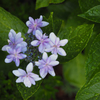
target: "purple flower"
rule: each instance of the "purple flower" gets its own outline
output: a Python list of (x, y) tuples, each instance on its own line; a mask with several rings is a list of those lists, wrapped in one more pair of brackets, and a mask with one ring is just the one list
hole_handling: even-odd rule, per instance
[(23, 38), (21, 38), (21, 32), (20, 32), (16, 34), (16, 32), (12, 29), (11, 29), (8, 36), (9, 36), (8, 42), (9, 44), (2, 47), (3, 52), (4, 51), (7, 51), (8, 47), (9, 48), (15, 49), (18, 44), (22, 49), (22, 52), (25, 52), (27, 50), (26, 45), (27, 47), (27, 43), (23, 41)]
[(51, 52), (53, 54), (57, 54), (57, 53), (62, 56), (66, 56), (66, 51), (65, 53), (64, 49), (60, 48), (60, 46), (65, 46), (68, 42), (68, 40), (66, 39), (61, 40), (57, 37), (56, 36), (52, 31), (49, 36), (49, 37), (51, 41), (50, 42), (50, 46), (52, 46), (44, 51), (49, 52)]
[(35, 65), (37, 65), (40, 70), (40, 75), (43, 79), (47, 74), (47, 73), (52, 74), (50, 75), (55, 76), (55, 72), (54, 71), (53, 66), (55, 66), (59, 64), (58, 60), (57, 62), (56, 60), (58, 56), (54, 54), (48, 57), (47, 53), (45, 52), (44, 51), (42, 58), (42, 60), (37, 61), (36, 60)]
[[(31, 62), (27, 65), (27, 67), (26, 67), (26, 72), (23, 69), (21, 69), (20, 68), (18, 70), (14, 70), (12, 71), (15, 76), (20, 77), (16, 80), (16, 83), (20, 83), (20, 82), (23, 82), (26, 87), (31, 87), (32, 83), (34, 86), (36, 84), (35, 81), (38, 81), (42, 79), (37, 74), (32, 73), (32, 70), (33, 70), (33, 64)], [(26, 73), (27, 72), (27, 73)]]
[(26, 55), (19, 52), (23, 51), (21, 49), (21, 47), (17, 47), (16, 49), (8, 48), (7, 50), (9, 54), (9, 56), (8, 54), (5, 60), (5, 63), (9, 63), (13, 61), (15, 62), (16, 66), (19, 66), (20, 62), (19, 58), (20, 59), (22, 59), (26, 58)]
[(29, 28), (27, 33), (29, 33), (33, 32), (33, 35), (35, 35), (36, 30), (38, 30), (42, 32), (41, 28), (39, 27), (43, 27), (48, 25), (50, 23), (43, 21), (41, 20), (43, 20), (43, 16), (41, 15), (39, 19), (35, 19), (35, 20), (31, 17), (29, 17), (29, 21), (26, 22), (26, 24)]
[(49, 43), (50, 39), (48, 38), (49, 37), (44, 34), (43, 36), (42, 33), (38, 30), (37, 30), (35, 35), (38, 40), (35, 40), (31, 42), (31, 45), (34, 46), (38, 46), (39, 44), (39, 49), (38, 47), (39, 51), (39, 52), (43, 53), (44, 52), (46, 48), (50, 47)]

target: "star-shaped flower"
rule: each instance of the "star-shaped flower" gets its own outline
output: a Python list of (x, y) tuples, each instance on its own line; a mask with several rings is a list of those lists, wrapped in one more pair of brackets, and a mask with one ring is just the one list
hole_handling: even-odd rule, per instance
[(19, 46), (23, 49), (21, 49), (23, 53), (24, 52), (27, 50), (27, 46), (26, 48), (27, 44), (27, 43), (23, 41), (23, 38), (21, 38), (21, 32), (20, 32), (16, 34), (16, 32), (12, 29), (11, 29), (8, 36), (9, 36), (8, 42), (9, 44), (2, 47), (3, 52), (4, 51), (7, 51), (8, 47), (9, 48), (15, 49), (17, 45), (21, 45)]
[(51, 40), (50, 43), (50, 48), (49, 48), (44, 51), (49, 52), (51, 52), (53, 54), (57, 54), (57, 53), (62, 56), (66, 56), (66, 53), (63, 48), (59, 47), (61, 46), (65, 46), (68, 42), (68, 40), (66, 39), (61, 40), (57, 37), (56, 36), (52, 31), (49, 36), (50, 40)]
[[(20, 77), (16, 80), (16, 83), (20, 83), (20, 82), (23, 82), (26, 87), (31, 87), (32, 84), (34, 85), (36, 84), (35, 81), (38, 81), (42, 79), (38, 75), (31, 72), (33, 71), (33, 64), (31, 62), (27, 65), (27, 67), (26, 67), (26, 72), (22, 69), (18, 68), (18, 70), (14, 70), (12, 71), (15, 76)], [(26, 73), (27, 72), (27, 73)]]
[(45, 77), (48, 73), (52, 75), (53, 76), (55, 76), (55, 72), (54, 71), (53, 66), (55, 66), (59, 64), (58, 60), (57, 62), (56, 60), (58, 56), (54, 54), (48, 57), (47, 53), (45, 52), (44, 51), (42, 58), (42, 60), (37, 61), (36, 60), (35, 65), (37, 65), (40, 70), (40, 75), (42, 78), (46, 78)]
[(48, 25), (49, 23), (45, 21), (41, 21), (43, 20), (43, 16), (41, 15), (39, 19), (35, 19), (35, 20), (31, 17), (29, 17), (29, 21), (26, 22), (26, 24), (29, 28), (27, 33), (31, 33), (32, 31), (33, 35), (35, 35), (36, 30), (38, 30), (42, 32), (41, 28), (39, 27), (44, 27)]
[(5, 63), (9, 63), (13, 61), (14, 61), (17, 67), (19, 66), (20, 62), (19, 58), (20, 59), (23, 59), (27, 57), (25, 54), (21, 53), (22, 49), (21, 51), (21, 47), (17, 47), (16, 49), (8, 48), (7, 50), (9, 54), (9, 56), (8, 54), (5, 60)]
[(34, 46), (38, 46), (39, 44), (39, 49), (38, 47), (39, 51), (39, 52), (43, 53), (44, 52), (46, 48), (50, 47), (49, 43), (50, 39), (48, 38), (49, 37), (44, 34), (43, 33), (43, 36), (41, 32), (37, 30), (35, 35), (38, 40), (35, 40), (31, 42), (31, 45)]

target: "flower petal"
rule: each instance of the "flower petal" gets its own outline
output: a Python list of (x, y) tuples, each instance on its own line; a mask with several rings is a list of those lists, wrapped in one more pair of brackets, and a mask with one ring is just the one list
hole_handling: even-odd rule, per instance
[(53, 68), (51, 67), (50, 66), (48, 71), (50, 75), (55, 76), (55, 73)]
[(18, 58), (21, 59), (23, 59), (27, 57), (27, 55), (23, 54), (18, 54)]
[(51, 66), (55, 66), (59, 64), (59, 61), (52, 61), (48, 64)]
[(18, 83), (23, 82), (23, 78), (22, 77), (18, 77), (20, 78), (17, 78), (16, 83)]
[(31, 33), (33, 29), (31, 29), (29, 28), (27, 32), (27, 33)]
[(39, 23), (43, 20), (43, 16), (41, 14), (39, 20), (38, 18), (38, 23)]
[(42, 23), (41, 27), (47, 26), (49, 23), (45, 21), (42, 21)]
[(27, 21), (26, 24), (29, 28), (29, 25), (32, 23), (29, 21)]
[(26, 87), (31, 87), (31, 83), (28, 77), (25, 77), (24, 79), (24, 83)]
[(43, 33), (42, 29), (39, 27), (37, 27), (37, 31), (38, 30), (42, 33)]
[(50, 40), (55, 44), (56, 36), (52, 31), (49, 36)]
[(8, 47), (9, 48), (11, 47), (9, 45), (5, 45), (2, 47), (2, 51), (7, 51)]
[(45, 49), (46, 52), (50, 52), (55, 48), (53, 47)]
[(31, 17), (29, 17), (29, 21), (32, 23), (34, 23), (34, 19)]
[(19, 68), (18, 70), (13, 70), (12, 72), (14, 75), (19, 77), (26, 74), (26, 72), (22, 69)]
[(64, 49), (60, 48), (57, 48), (57, 50), (58, 54), (62, 56), (66, 56), (66, 51), (65, 53)]
[(21, 38), (21, 32), (20, 32), (16, 34), (15, 41), (16, 41)]
[(17, 58), (14, 60), (17, 67), (19, 66), (20, 62), (21, 61)]
[(55, 45), (58, 45), (60, 41), (61, 40), (57, 37), (55, 41)]
[(42, 80), (41, 79), (39, 76), (39, 75), (32, 73), (30, 73), (30, 76), (36, 81)]
[(57, 55), (57, 48), (55, 47), (53, 47), (53, 50), (51, 52), (56, 55)]
[(64, 46), (68, 43), (68, 39), (64, 39), (62, 40), (61, 40), (59, 44), (62, 46)]
[(58, 57), (59, 56), (54, 54), (50, 56), (51, 61), (55, 61)]
[(26, 69), (27, 73), (30, 72), (32, 72), (33, 68), (33, 63), (31, 62), (27, 65)]
[(45, 62), (47, 60), (48, 56), (46, 52), (44, 52), (42, 56), (42, 58)]
[(42, 64), (37, 61), (35, 61), (35, 65), (38, 66), (39, 66), (41, 65)]
[(36, 29), (33, 30), (33, 35), (37, 34), (36, 33)]
[(33, 78), (29, 77), (30, 82), (34, 85), (36, 84)]
[(42, 68), (41, 70), (40, 68), (40, 76), (43, 78), (45, 78), (46, 74), (47, 76), (47, 72), (46, 68)]
[(6, 58), (5, 61), (5, 63), (9, 63), (12, 62), (13, 58), (8, 58), (10, 59)]
[(38, 40), (41, 40), (42, 36), (42, 33), (38, 30), (37, 29), (35, 35)]
[(38, 46), (39, 45), (39, 41), (37, 40), (35, 40), (31, 42), (31, 45), (34, 46)]
[(43, 44), (42, 43), (40, 44), (38, 50), (39, 48), (39, 52), (43, 53), (45, 50), (45, 48)]
[(11, 29), (9, 33), (9, 38), (13, 43), (15, 40), (16, 32), (12, 29)]
[(19, 71), (21, 75), (26, 75), (26, 72), (22, 69), (18, 68), (18, 72)]

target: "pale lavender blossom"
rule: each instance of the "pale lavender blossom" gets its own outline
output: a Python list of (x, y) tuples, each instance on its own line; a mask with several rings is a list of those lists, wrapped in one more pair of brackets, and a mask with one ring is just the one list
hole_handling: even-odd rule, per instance
[(58, 60), (57, 62), (56, 60), (58, 56), (54, 54), (48, 57), (47, 53), (45, 52), (44, 51), (42, 58), (43, 59), (35, 62), (36, 67), (37, 65), (40, 70), (40, 75), (42, 78), (46, 78), (45, 77), (48, 73), (52, 75), (53, 76), (55, 76), (55, 72), (54, 71), (53, 66), (55, 66), (59, 64)]
[(49, 43), (50, 39), (48, 38), (49, 37), (44, 34), (42, 36), (42, 33), (38, 30), (37, 30), (35, 35), (38, 40), (33, 40), (31, 43), (32, 46), (38, 46), (39, 44), (38, 50), (39, 48), (39, 52), (43, 53), (45, 50), (45, 49), (50, 47)]
[(41, 28), (39, 27), (44, 27), (48, 25), (49, 23), (45, 21), (41, 21), (43, 20), (43, 16), (41, 15), (39, 19), (35, 19), (35, 20), (31, 17), (29, 17), (29, 21), (26, 22), (26, 24), (28, 27), (29, 28), (27, 33), (31, 33), (32, 32), (34, 36), (37, 29), (38, 30), (42, 32)]
[(16, 32), (12, 29), (11, 29), (8, 36), (9, 37), (8, 42), (9, 44), (2, 47), (2, 51), (7, 51), (8, 47), (9, 48), (15, 49), (18, 44), (22, 49), (22, 52), (25, 52), (27, 49), (26, 45), (27, 47), (27, 43), (23, 41), (23, 38), (21, 38), (21, 32), (17, 33), (16, 35)]
[(44, 51), (48, 52), (52, 52), (50, 53), (58, 55), (57, 54), (57, 53), (62, 56), (66, 56), (66, 53), (63, 48), (59, 47), (61, 46), (65, 46), (68, 42), (68, 40), (66, 39), (61, 40), (57, 37), (56, 36), (52, 31), (49, 36), (50, 40), (51, 40), (50, 43), (50, 48), (48, 48)]
[(16, 49), (8, 48), (7, 50), (9, 54), (9, 56), (8, 54), (5, 60), (5, 63), (9, 63), (13, 61), (14, 61), (17, 67), (19, 66), (20, 62), (19, 58), (20, 59), (23, 59), (27, 57), (25, 54), (21, 53), (22, 49), (21, 51), (22, 48), (20, 47), (16, 47)]
[[(34, 85), (36, 84), (35, 81), (38, 81), (42, 79), (38, 75), (31, 72), (33, 71), (33, 64), (31, 62), (27, 65), (27, 67), (26, 67), (26, 72), (22, 69), (18, 68), (18, 70), (14, 70), (12, 71), (14, 75), (18, 77), (16, 81), (16, 83), (20, 83), (20, 82), (23, 82), (26, 87), (31, 87), (32, 84)], [(26, 73), (27, 72), (27, 73)]]

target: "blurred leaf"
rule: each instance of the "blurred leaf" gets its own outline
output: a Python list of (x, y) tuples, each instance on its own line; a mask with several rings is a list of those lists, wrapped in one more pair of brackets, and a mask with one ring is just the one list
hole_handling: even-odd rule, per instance
[(53, 32), (57, 35), (61, 27), (63, 21), (59, 19), (54, 19), (53, 16), (53, 12), (51, 12), (51, 13), (48, 19), (47, 20), (44, 16), (44, 20), (50, 23), (49, 24), (49, 25), (45, 27), (43, 27), (43, 32), (48, 34), (48, 35), (52, 32)]
[(79, 0), (79, 5), (82, 11), (84, 12), (95, 6), (99, 5), (100, 3), (98, 0)]
[(94, 40), (92, 43), (92, 45), (91, 45), (87, 60), (86, 67), (86, 75), (87, 83), (81, 88), (76, 97), (76, 100), (99, 100), (100, 98), (100, 47), (99, 49), (100, 45), (100, 33)]
[[(81, 12), (79, 8), (77, 8), (74, 12), (73, 11), (69, 17), (68, 17), (67, 21), (64, 21), (58, 35), (60, 38), (60, 39), (64, 39), (66, 37), (68, 39), (69, 39), (75, 36), (74, 32), (73, 32), (76, 28), (77, 26), (81, 25), (86, 24), (86, 23), (88, 20), (87, 21), (84, 19), (76, 15), (80, 14), (80, 12)], [(62, 36), (62, 34), (63, 34), (63, 35)]]
[(81, 88), (85, 83), (85, 56), (84, 56), (81, 54), (80, 53), (77, 57), (72, 60), (68, 62), (63, 65), (63, 73), (65, 80), (66, 80), (73, 85), (79, 87), (77, 88)]
[[(78, 26), (71, 34), (72, 34), (72, 35), (70, 35), (72, 38), (68, 39), (68, 45), (67, 43), (64, 47), (65, 52), (66, 50), (67, 56), (63, 57), (63, 60), (61, 56), (59, 57), (59, 61), (62, 62), (66, 62), (74, 58), (75, 57), (84, 49), (88, 42), (90, 38), (93, 31), (93, 29), (94, 25), (91, 25), (86, 24)], [(75, 34), (74, 37), (73, 36), (74, 33)], [(64, 36), (64, 38), (68, 38), (66, 37)]]
[[(100, 72), (96, 73), (92, 79), (85, 85), (79, 90), (76, 96), (76, 99), (74, 100), (100, 100)], [(99, 65), (99, 67), (100, 67), (100, 66)]]
[(97, 6), (96, 6), (90, 9), (86, 12), (83, 14), (77, 15), (88, 20), (95, 22), (100, 23), (100, 5), (99, 5)]
[(2, 8), (0, 6), (0, 41), (1, 39), (0, 45), (2, 45), (3, 46), (5, 42), (3, 41), (7, 41), (8, 37), (8, 32), (9, 34), (10, 29), (13, 29), (17, 32), (22, 32), (24, 38), (24, 33), (28, 32), (27, 31), (27, 28), (23, 22), (16, 17), (12, 15), (8, 12)]
[(89, 51), (87, 62), (86, 71), (86, 76), (88, 82), (100, 69), (99, 65), (100, 63), (100, 33), (94, 40), (92, 43), (92, 44)]
[(37, 83), (36, 81), (36, 85), (32, 85), (31, 88), (25, 87), (26, 86), (22, 83), (16, 84), (18, 89), (20, 92), (24, 100), (28, 100), (28, 98), (30, 98), (39, 88), (42, 81), (38, 81)]
[[(34, 100), (50, 100), (52, 98), (54, 100), (56, 100), (56, 94), (58, 91), (59, 90), (55, 87), (59, 87), (63, 85), (63, 83), (60, 76), (54, 76), (56, 77), (48, 76), (48, 77), (44, 79), (39, 89), (35, 94), (35, 95), (32, 96), (35, 97)], [(32, 100), (31, 97), (30, 100)], [(52, 82), (52, 80), (53, 80), (53, 81)]]
[(79, 4), (75, 1), (64, 1), (66, 2), (55, 5), (49, 5), (47, 9), (51, 12), (54, 12), (54, 16), (58, 17), (56, 18), (60, 18), (66, 20), (67, 20), (68, 17), (70, 13), (74, 11), (78, 5)]
[(36, 0), (36, 10), (42, 7), (46, 7), (50, 4), (48, 3), (56, 3), (54, 4), (59, 3), (60, 3), (64, 1), (65, 0)]

